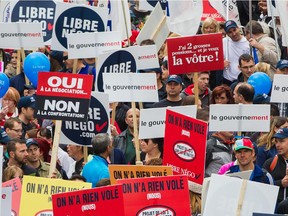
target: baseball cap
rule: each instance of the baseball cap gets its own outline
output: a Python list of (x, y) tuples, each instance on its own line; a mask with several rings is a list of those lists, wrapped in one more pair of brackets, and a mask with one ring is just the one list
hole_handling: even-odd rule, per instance
[(280, 130), (279, 128), (275, 134), (274, 134), (273, 138), (277, 138), (282, 139), (288, 138), (288, 128), (280, 128)]
[(34, 139), (32, 138), (30, 138), (26, 140), (26, 145), (28, 149), (31, 145), (37, 145), (39, 148), (39, 146), (38, 142)]
[(244, 139), (236, 140), (234, 147), (234, 150), (237, 151), (242, 149), (246, 149), (253, 150), (254, 148), (253, 144), (251, 140), (246, 138), (242, 138)]
[(21, 109), (23, 107), (25, 108), (30, 107), (34, 109), (35, 109), (35, 100), (34, 96), (28, 96), (24, 97), (21, 97), (18, 103), (18, 109)]
[(232, 28), (237, 28), (238, 26), (235, 21), (231, 20), (229, 20), (225, 22), (224, 25), (224, 29), (226, 33)]
[(288, 68), (288, 60), (284, 59), (280, 59), (282, 60), (279, 60), (276, 66), (277, 70), (278, 69)]
[(178, 83), (178, 84), (182, 84), (182, 80), (180, 76), (176, 75), (170, 75), (168, 78), (167, 83), (172, 82), (172, 81)]
[(0, 133), (0, 143), (5, 144), (7, 144), (11, 139), (8, 135), (4, 130), (1, 130)]

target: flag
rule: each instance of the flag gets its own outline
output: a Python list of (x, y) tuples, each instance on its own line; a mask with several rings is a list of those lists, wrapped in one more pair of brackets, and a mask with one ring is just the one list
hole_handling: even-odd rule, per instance
[(281, 25), (282, 38), (282, 42), (283, 46), (287, 46), (288, 44), (288, 27), (287, 29), (288, 23), (288, 12), (287, 14), (288, 8), (288, 1), (286, 1), (278, 0), (280, 1), (276, 1), (276, 8), (278, 11), (280, 19)]
[(203, 11), (203, 4), (202, 0), (169, 0), (168, 3), (169, 11), (168, 24), (170, 31), (179, 34), (183, 36), (191, 35), (191, 36), (196, 34), (198, 30), (199, 24), (201, 21), (201, 19)]

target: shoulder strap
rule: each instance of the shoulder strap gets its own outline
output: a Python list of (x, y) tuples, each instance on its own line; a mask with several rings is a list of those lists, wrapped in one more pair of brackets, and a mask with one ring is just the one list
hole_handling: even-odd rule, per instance
[(278, 161), (278, 155), (276, 155), (272, 161), (269, 168), (270, 172), (272, 172), (275, 168)]

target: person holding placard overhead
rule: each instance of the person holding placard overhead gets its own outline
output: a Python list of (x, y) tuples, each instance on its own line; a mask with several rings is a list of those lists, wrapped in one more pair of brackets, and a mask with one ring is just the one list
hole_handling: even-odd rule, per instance
[(272, 177), (269, 173), (264, 170), (260, 169), (262, 168), (255, 164), (254, 163), (257, 147), (255, 144), (255, 148), (252, 142), (249, 138), (243, 138), (241, 139), (236, 141), (234, 146), (234, 150), (235, 156), (237, 160), (237, 165), (230, 167), (227, 173), (232, 173), (241, 172), (245, 171), (252, 170), (252, 173), (249, 180), (262, 183), (270, 184), (274, 185), (274, 182)]

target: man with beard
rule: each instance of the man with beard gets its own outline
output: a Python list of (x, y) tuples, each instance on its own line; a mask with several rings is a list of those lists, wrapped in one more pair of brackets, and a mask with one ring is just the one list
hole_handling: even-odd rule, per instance
[[(208, 107), (210, 99), (211, 91), (208, 87), (209, 83), (209, 72), (205, 71), (207, 72), (201, 72), (199, 73), (197, 83), (198, 81), (198, 89), (199, 99), (201, 100), (201, 104), (202, 108)], [(195, 93), (194, 84), (190, 85), (184, 89), (180, 95), (183, 98), (189, 95), (194, 95)]]
[(13, 139), (9, 141), (7, 145), (7, 151), (9, 156), (9, 160), (4, 164), (3, 171), (6, 167), (11, 166), (16, 166), (22, 169), (24, 175), (37, 176), (39, 176), (39, 174), (36, 169), (26, 165), (27, 161), (28, 154), (25, 140), (17, 139)]

